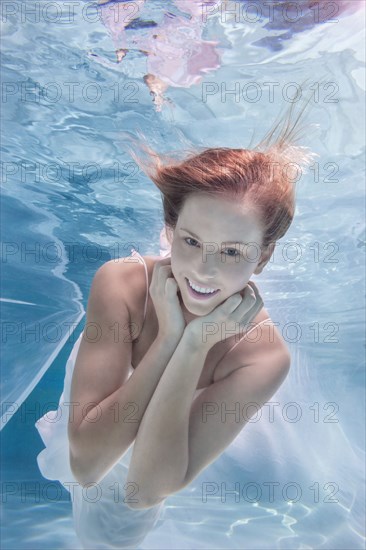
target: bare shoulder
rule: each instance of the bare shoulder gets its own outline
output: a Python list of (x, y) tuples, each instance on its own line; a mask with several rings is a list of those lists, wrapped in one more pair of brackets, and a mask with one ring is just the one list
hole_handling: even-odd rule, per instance
[(290, 368), (291, 356), (286, 343), (281, 334), (279, 325), (272, 319), (267, 310), (263, 307), (258, 313), (251, 323), (231, 344), (232, 348), (224, 357), (216, 367), (214, 380), (216, 381), (224, 377), (238, 369), (243, 367), (256, 366), (259, 368), (271, 368), (271, 365), (286, 368)]
[[(251, 333), (248, 332), (247, 340), (258, 331), (258, 340), (261, 344), (281, 348), (284, 352), (288, 349), (285, 341), (281, 333), (281, 329), (279, 323), (272, 318), (267, 309), (263, 307), (254, 320), (251, 326), (253, 329)], [(255, 337), (252, 341), (256, 341)]]
[[(106, 280), (111, 287), (122, 294), (132, 317), (143, 307), (146, 294), (146, 275), (145, 270), (139, 258), (135, 255), (131, 255), (126, 257), (110, 260), (101, 267), (105, 274)], [(148, 276), (148, 282), (150, 285), (154, 265), (160, 256), (149, 256), (142, 256), (146, 265)]]
[[(147, 279), (138, 275), (144, 275), (145, 271), (140, 267), (142, 264), (138, 256), (134, 255), (120, 258), (114, 260), (110, 260), (103, 265), (115, 275), (117, 279), (121, 277), (126, 281), (126, 277), (131, 279), (132, 284), (137, 276), (137, 280), (141, 279), (145, 280)], [(147, 255), (142, 257), (145, 262), (149, 276), (151, 275), (155, 264), (162, 257), (158, 256)]]
[(287, 345), (281, 333), (279, 324), (270, 316), (268, 311), (263, 307), (250, 326), (244, 333), (245, 334), (243, 338), (233, 351), (233, 359), (238, 366), (247, 366), (255, 364), (259, 365), (263, 365), (269, 362), (286, 365), (290, 366), (291, 356)]

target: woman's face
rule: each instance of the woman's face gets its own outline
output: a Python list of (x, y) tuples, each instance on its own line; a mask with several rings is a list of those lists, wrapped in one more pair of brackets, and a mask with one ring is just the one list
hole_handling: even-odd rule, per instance
[[(188, 197), (180, 214), (173, 235), (171, 250), (171, 264), (173, 275), (179, 287), (182, 307), (195, 316), (206, 315), (233, 294), (243, 291), (253, 273), (260, 273), (272, 252), (263, 255), (261, 246), (263, 235), (258, 214), (250, 204), (244, 206), (230, 199), (195, 194)], [(192, 294), (189, 288), (187, 279), (202, 288), (220, 290), (212, 295), (206, 294), (204, 299)]]

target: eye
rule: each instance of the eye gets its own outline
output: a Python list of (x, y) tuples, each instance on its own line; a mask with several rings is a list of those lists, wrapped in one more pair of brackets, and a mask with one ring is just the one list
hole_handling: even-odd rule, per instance
[(188, 246), (194, 246), (196, 245), (192, 245), (187, 242), (187, 240), (188, 240), (192, 241), (196, 243), (198, 242), (194, 239), (189, 237), (185, 238), (184, 239), (184, 240)]
[(234, 248), (227, 248), (229, 249), (225, 249), (227, 250), (235, 252), (235, 254), (228, 254), (230, 257), (234, 257), (238, 255), (240, 255), (240, 253)]
[[(196, 244), (198, 243), (198, 241), (190, 237), (187, 237), (183, 239), (188, 246), (192, 246), (196, 247)], [(228, 255), (230, 257), (234, 257), (240, 255), (240, 254), (237, 249), (233, 248), (227, 248), (226, 251), (230, 251), (234, 253), (233, 254), (229, 253), (230, 254), (225, 254)], [(186, 241), (192, 241), (190, 242), (197, 243), (195, 244), (190, 244), (190, 243)]]

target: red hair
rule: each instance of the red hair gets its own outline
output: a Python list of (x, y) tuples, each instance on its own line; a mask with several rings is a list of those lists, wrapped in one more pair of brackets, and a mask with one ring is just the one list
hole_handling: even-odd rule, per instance
[[(131, 155), (139, 166), (161, 191), (163, 204), (164, 220), (167, 229), (174, 230), (180, 213), (188, 196), (197, 193), (218, 197), (223, 197), (244, 203), (250, 202), (257, 210), (262, 223), (263, 235), (262, 248), (266, 247), (279, 239), (286, 233), (292, 222), (295, 210), (295, 181), (305, 168), (313, 159), (314, 155), (307, 148), (295, 145), (299, 133), (298, 124), (309, 100), (293, 123), (292, 118), (294, 107), (294, 102), (287, 113), (253, 149), (240, 149), (225, 147), (203, 148), (196, 147), (178, 153), (184, 159), (179, 159), (157, 153), (150, 147), (142, 143), (137, 146), (148, 156), (147, 161), (128, 148)], [(273, 139), (276, 132), (281, 127), (278, 138)], [(145, 136), (139, 132), (145, 142)]]

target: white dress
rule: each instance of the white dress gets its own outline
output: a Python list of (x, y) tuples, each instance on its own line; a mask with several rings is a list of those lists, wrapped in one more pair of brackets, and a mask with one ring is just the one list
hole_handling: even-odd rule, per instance
[[(129, 464), (132, 454), (134, 442), (124, 455), (101, 481), (84, 488), (77, 482), (71, 471), (69, 461), (69, 443), (67, 433), (71, 384), (73, 371), (82, 336), (82, 332), (75, 344), (67, 361), (63, 391), (60, 398), (58, 410), (49, 412), (38, 420), (35, 425), (46, 447), (37, 457), (38, 466), (43, 476), (50, 480), (58, 480), (70, 493), (73, 515), (75, 532), (80, 540), (83, 548), (91, 550), (116, 548), (121, 549), (137, 548), (149, 532), (163, 516), (165, 499), (154, 507), (142, 510), (129, 508), (123, 499), (133, 498), (132, 488), (127, 490), (129, 497), (125, 496), (124, 486), (126, 482)], [(161, 245), (160, 256), (165, 257), (169, 252), (168, 247), (163, 244), (164, 234), (164, 228), (161, 233)], [(129, 376), (134, 372), (131, 366)]]

